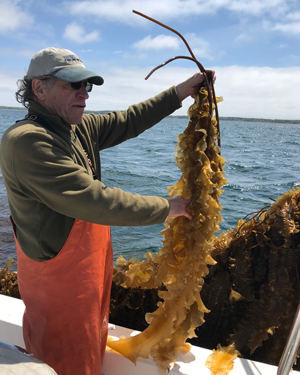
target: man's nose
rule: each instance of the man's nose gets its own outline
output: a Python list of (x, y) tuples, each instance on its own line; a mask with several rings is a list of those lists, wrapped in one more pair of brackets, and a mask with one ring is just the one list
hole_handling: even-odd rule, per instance
[(81, 88), (77, 91), (77, 95), (76, 96), (85, 98), (86, 99), (90, 98), (89, 97), (89, 95), (84, 84), (82, 82)]

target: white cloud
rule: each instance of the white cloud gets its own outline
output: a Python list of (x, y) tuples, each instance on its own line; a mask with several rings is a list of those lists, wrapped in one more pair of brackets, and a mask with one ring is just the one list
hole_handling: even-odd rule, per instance
[[(230, 12), (233, 17), (233, 24), (238, 24), (242, 25), (246, 22), (248, 28), (256, 30), (259, 25), (253, 24), (258, 22), (270, 32), (280, 32), (292, 35), (300, 35), (300, 27), (299, 23), (300, 15), (297, 4), (297, 0), (210, 0), (142, 0), (80, 0), (72, 2), (67, 1), (64, 5), (68, 8), (68, 12), (76, 17), (91, 17), (91, 20), (99, 19), (101, 22), (106, 21), (148, 27), (152, 22), (131, 12), (136, 10), (168, 26), (174, 27), (170, 21), (175, 21), (179, 18), (183, 20), (196, 15), (200, 16), (213, 15), (219, 12), (224, 11)], [(199, 56), (210, 58), (210, 54), (207, 50), (201, 48), (196, 50)], [(244, 41), (248, 32), (244, 32), (236, 41)]]
[(190, 0), (166, 0), (162, 1), (154, 0), (143, 0), (142, 2), (138, 0), (86, 0), (84, 1), (67, 2), (66, 5), (70, 14), (81, 15), (91, 15), (109, 20), (133, 24), (144, 22), (143, 18), (133, 14), (131, 10), (136, 10), (149, 16), (152, 17), (171, 19), (175, 17), (194, 13), (195, 9), (197, 9), (197, 13), (209, 13), (208, 7), (204, 1)]
[(86, 34), (84, 28), (76, 23), (77, 22), (73, 22), (65, 27), (64, 38), (70, 40), (79, 44), (82, 44), (99, 40), (100, 36), (98, 32), (96, 31)]
[(147, 50), (151, 49), (158, 50), (169, 48), (167, 49), (179, 49), (179, 41), (177, 37), (175, 37), (164, 35), (159, 35), (155, 37), (148, 36), (141, 40), (133, 44), (133, 48), (140, 50)]
[(284, 68), (256, 67), (246, 67), (231, 66), (233, 67), (215, 68), (217, 75), (216, 93), (224, 97), (224, 103), (220, 104), (220, 115), (227, 116), (281, 119), (300, 119), (300, 108), (298, 103), (300, 82), (300, 67)]
[(80, 15), (89, 15), (112, 21), (113, 20), (126, 23), (140, 23), (142, 18), (132, 14), (131, 10), (136, 10), (149, 16), (161, 20), (167, 20), (191, 15), (210, 14), (215, 14), (218, 10), (225, 9), (240, 14), (254, 16), (260, 16), (264, 14), (270, 14), (274, 16), (278, 16), (287, 13), (292, 6), (292, 2), (285, 0), (209, 0), (211, 1), (203, 0), (142, 0), (144, 1), (136, 0), (86, 0), (82, 1), (66, 2), (65, 4), (71, 14)]
[(189, 33), (185, 35), (184, 36), (184, 37), (188, 43), (191, 49), (195, 56), (198, 60), (203, 58), (212, 59), (212, 57), (210, 43), (199, 37), (194, 33)]
[(231, 1), (226, 1), (223, 7), (233, 11), (247, 15), (260, 16), (263, 14), (271, 14), (274, 16), (279, 15), (285, 13), (289, 9), (288, 5), (288, 1), (284, 0), (263, 0), (265, 1), (257, 0), (235, 0)]
[(27, 13), (21, 10), (21, 9), (18, 5), (19, 1), (5, 0), (1, 0), (0, 5), (0, 34), (10, 32), (19, 29), (27, 28), (31, 26), (33, 22), (33, 17)]
[(292, 13), (291, 13), (287, 15), (287, 19), (293, 20), (296, 21), (300, 21), (300, 11)]
[(237, 36), (234, 41), (237, 43), (242, 43), (247, 42), (251, 40), (250, 36), (246, 34), (241, 34)]
[[(249, 67), (232, 66), (230, 67), (216, 67), (217, 80), (215, 87), (216, 95), (224, 97), (224, 102), (219, 104), (220, 116), (246, 117), (278, 119), (300, 119), (299, 95), (300, 79), (300, 67), (288, 68)], [(147, 81), (143, 80), (150, 70), (135, 67), (129, 68), (115, 68), (109, 71), (101, 71), (101, 75), (104, 77), (105, 83), (101, 88), (95, 88), (88, 102), (88, 109), (95, 110), (104, 110), (125, 109), (132, 104), (148, 98), (175, 84), (179, 83), (195, 73), (196, 68), (181, 68), (168, 66), (156, 71)], [(188, 107), (193, 103), (192, 97), (183, 101), (183, 107), (175, 113), (179, 115), (186, 115)]]
[(278, 30), (283, 32), (284, 33), (291, 34), (300, 35), (300, 21), (296, 22), (292, 22), (283, 24), (284, 23), (279, 23), (275, 24), (272, 28), (274, 30)]
[(0, 54), (2, 57), (9, 58), (13, 57), (14, 58), (26, 58), (24, 59), (30, 60), (35, 53), (37, 52), (36, 49), (22, 49), (10, 48), (6, 47), (8, 48), (0, 48)]
[(21, 104), (17, 103), (15, 97), (15, 93), (17, 90), (17, 80), (24, 77), (25, 73), (25, 71), (12, 72), (6, 71), (4, 70), (0, 75), (0, 102), (2, 106), (6, 106), (21, 107)]
[(268, 20), (264, 20), (262, 23), (265, 29), (269, 31), (280, 31), (286, 34), (295, 35), (300, 35), (300, 12), (294, 12), (292, 13), (288, 13), (277, 22), (271, 22)]
[[(229, 67), (215, 67), (217, 78), (215, 90), (217, 96), (223, 96), (224, 100), (219, 106), (219, 115), (223, 116), (279, 119), (300, 119), (299, 95), (300, 79), (300, 67), (286, 68), (252, 67), (231, 66)], [(181, 82), (193, 75), (198, 68), (180, 68), (169, 65), (158, 70), (146, 82), (144, 78), (152, 68), (133, 67), (129, 68), (117, 67), (97, 67), (93, 66), (93, 70), (100, 73), (103, 77), (105, 82), (103, 86), (94, 88), (87, 103), (87, 110), (123, 110), (132, 104), (139, 102), (153, 96), (166, 89)], [(14, 96), (16, 89), (16, 81), (24, 76), (24, 71), (9, 70), (0, 73), (0, 99), (1, 105), (12, 106), (17, 106)], [(187, 98), (183, 103), (183, 107), (174, 113), (180, 115), (186, 115), (188, 107), (193, 103), (193, 98)]]

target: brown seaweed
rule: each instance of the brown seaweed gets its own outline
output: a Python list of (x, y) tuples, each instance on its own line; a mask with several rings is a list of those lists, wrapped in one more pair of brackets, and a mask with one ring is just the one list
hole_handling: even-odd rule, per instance
[[(162, 371), (168, 370), (176, 360), (177, 352), (189, 350), (189, 346), (185, 341), (195, 335), (194, 330), (204, 322), (204, 314), (208, 312), (201, 299), (200, 294), (204, 279), (208, 272), (208, 265), (216, 264), (210, 254), (213, 248), (210, 242), (213, 238), (215, 232), (219, 230), (219, 223), (222, 219), (220, 213), (222, 208), (219, 202), (220, 189), (226, 181), (223, 175), (224, 158), (219, 155), (219, 148), (215, 144), (218, 134), (215, 117), (210, 120), (209, 107), (207, 90), (203, 88), (195, 95), (195, 104), (190, 107), (189, 112), (190, 121), (184, 133), (178, 136), (176, 164), (182, 171), (182, 175), (178, 183), (168, 190), (171, 197), (179, 195), (191, 199), (191, 209), (194, 215), (191, 220), (184, 217), (168, 218), (165, 224), (166, 229), (162, 231), (163, 238), (163, 247), (157, 255), (147, 254), (147, 261), (135, 263), (131, 261), (129, 265), (122, 259), (118, 262), (122, 269), (114, 273), (114, 281), (121, 282), (124, 287), (156, 288), (163, 285), (166, 290), (160, 290), (158, 294), (162, 301), (158, 302), (158, 309), (152, 313), (146, 314), (146, 320), (149, 325), (141, 334), (130, 338), (117, 341), (109, 341), (108, 346), (135, 362), (138, 357), (147, 358), (150, 354)], [(210, 144), (207, 145), (207, 134), (209, 122), (211, 122), (211, 131)], [(122, 272), (127, 265), (127, 271)]]
[[(216, 264), (208, 266), (209, 272), (204, 278), (204, 282), (200, 294), (205, 306), (210, 312), (205, 314), (205, 323), (197, 327), (195, 331), (197, 337), (186, 340), (194, 345), (210, 349), (217, 348), (220, 343), (220, 350), (227, 346), (236, 347), (242, 357), (274, 365), (278, 365), (299, 301), (298, 269), (300, 262), (300, 187), (281, 195), (268, 209), (264, 209), (257, 215), (246, 221), (241, 219), (235, 228), (213, 238), (211, 255), (216, 260)], [(155, 309), (158, 296), (158, 289), (152, 289), (152, 303), (149, 297), (134, 311), (126, 311), (134, 322), (134, 314), (144, 312), (147, 306), (151, 312)], [(123, 291), (129, 292), (121, 286), (114, 285), (115, 290), (114, 295), (115, 303), (121, 304), (124, 300), (122, 296)], [(120, 316), (116, 310), (111, 311), (111, 320), (118, 325), (118, 316), (124, 317), (124, 310), (120, 306)], [(142, 330), (146, 328), (148, 324), (141, 318), (137, 329)], [(121, 271), (115, 266), (115, 274), (119, 277), (126, 267)], [(251, 285), (251, 294), (245, 288), (245, 281)], [(136, 293), (145, 293), (144, 289), (134, 289)], [(242, 270), (247, 270), (247, 279)], [(298, 370), (298, 364), (293, 367)], [(129, 328), (136, 328), (133, 324)]]
[(10, 271), (10, 268), (14, 262), (15, 261), (11, 258), (10, 258), (5, 267), (1, 269), (0, 270), (0, 294), (1, 294), (17, 298), (20, 298), (19, 289), (18, 290), (17, 272), (15, 271)]
[[(201, 88), (194, 96), (195, 102), (189, 109), (188, 113), (190, 120), (184, 133), (177, 137), (178, 144), (175, 148), (177, 154), (175, 158), (177, 167), (182, 171), (182, 175), (177, 184), (167, 190), (171, 197), (181, 196), (191, 201), (190, 209), (194, 217), (190, 220), (184, 217), (168, 218), (165, 223), (166, 228), (162, 233), (164, 239), (162, 248), (157, 255), (147, 254), (147, 262), (131, 263), (123, 274), (124, 280), (118, 274), (114, 274), (114, 281), (122, 281), (122, 286), (127, 287), (157, 288), (163, 285), (166, 290), (160, 290), (158, 294), (162, 301), (158, 302), (158, 309), (151, 313), (146, 314), (146, 320), (149, 325), (143, 332), (136, 336), (116, 341), (109, 341), (108, 346), (122, 354), (135, 363), (138, 357), (148, 358), (150, 354), (162, 372), (169, 370), (176, 361), (178, 351), (185, 352), (191, 348), (185, 341), (193, 337), (195, 329), (204, 323), (204, 314), (209, 312), (201, 300), (200, 292), (204, 283), (204, 277), (209, 273), (208, 266), (216, 263), (210, 254), (212, 249), (210, 242), (213, 238), (215, 232), (219, 230), (219, 223), (222, 219), (221, 214), (222, 207), (218, 199), (222, 192), (220, 188), (225, 184), (226, 180), (223, 175), (224, 158), (220, 156), (220, 139), (217, 106), (217, 100), (214, 93), (213, 85), (209, 83), (207, 73), (203, 67), (196, 59), (184, 38), (176, 31), (142, 14), (137, 13), (165, 27), (179, 35), (185, 43), (193, 57), (182, 57), (194, 61), (204, 75), (205, 83), (205, 88)], [(158, 68), (182, 56), (178, 56), (157, 67), (149, 74), (147, 78)], [(123, 258), (118, 262), (122, 267), (127, 266)], [(212, 117), (215, 109), (216, 116)]]

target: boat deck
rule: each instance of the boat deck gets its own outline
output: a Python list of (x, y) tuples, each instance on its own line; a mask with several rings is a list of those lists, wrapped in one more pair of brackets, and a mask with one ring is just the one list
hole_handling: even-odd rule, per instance
[[(0, 341), (1, 341), (24, 348), (25, 347), (22, 335), (22, 318), (25, 308), (22, 300), (2, 295), (0, 295)], [(158, 375), (158, 370), (155, 363), (152, 359), (145, 360), (139, 359), (136, 366), (126, 358), (107, 348), (102, 371), (106, 375), (142, 375)], [(170, 375), (200, 375), (210, 375), (209, 369), (205, 367), (205, 363), (211, 351), (199, 347), (193, 346), (189, 353), (179, 355), (178, 362), (170, 372)], [(277, 367), (249, 360), (239, 358), (235, 360), (234, 368), (229, 375), (277, 375)], [(110, 326), (109, 335), (117, 339), (121, 336), (128, 337), (138, 333), (126, 328), (118, 326)], [(300, 372), (292, 371), (290, 375), (300, 375)]]

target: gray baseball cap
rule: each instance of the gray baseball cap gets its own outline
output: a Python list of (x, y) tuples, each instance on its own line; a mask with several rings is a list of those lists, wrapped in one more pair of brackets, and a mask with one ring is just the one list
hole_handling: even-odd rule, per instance
[(71, 82), (79, 82), (85, 80), (97, 85), (102, 85), (104, 82), (103, 78), (97, 74), (87, 70), (85, 66), (76, 54), (69, 50), (60, 48), (49, 47), (38, 52), (32, 58), (25, 78), (31, 80), (31, 79), (50, 74), (64, 81)]

